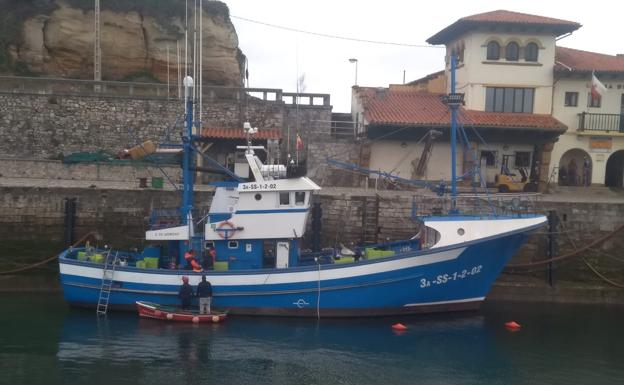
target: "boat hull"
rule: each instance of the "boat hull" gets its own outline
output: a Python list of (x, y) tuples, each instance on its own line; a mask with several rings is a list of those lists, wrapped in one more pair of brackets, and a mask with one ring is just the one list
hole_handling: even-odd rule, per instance
[[(412, 251), (381, 259), (341, 265), (333, 264), (294, 268), (232, 272), (203, 272), (214, 288), (213, 307), (227, 310), (231, 314), (303, 316), (318, 317), (374, 316), (476, 309), (485, 298), (491, 286), (505, 265), (523, 243), (531, 230), (542, 225), (533, 226), (480, 240), (436, 249)], [(189, 276), (192, 285), (196, 285), (203, 275), (189, 271), (146, 269), (120, 267), (115, 273), (109, 304), (111, 309), (133, 309), (136, 301), (146, 301), (172, 306), (178, 305), (177, 292), (183, 275)], [(65, 259), (60, 257), (61, 281), (66, 301), (74, 305), (94, 307), (97, 303), (101, 284), (102, 266), (92, 263)]]

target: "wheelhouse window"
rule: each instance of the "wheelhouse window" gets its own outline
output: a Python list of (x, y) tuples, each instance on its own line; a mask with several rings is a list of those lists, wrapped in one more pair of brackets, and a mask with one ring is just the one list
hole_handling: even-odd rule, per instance
[(290, 205), (290, 193), (286, 192), (281, 192), (279, 195), (279, 204), (282, 205)]
[(500, 58), (500, 46), (498, 42), (494, 41), (490, 41), (487, 45), (487, 52), (486, 59), (489, 60), (499, 60)]
[(567, 92), (565, 93), (564, 106), (566, 106), (574, 107), (578, 106), (578, 92)]
[(527, 44), (524, 50), (525, 61), (530, 62), (537, 62), (538, 60), (538, 45), (532, 42)]
[(295, 205), (300, 205), (298, 206), (304, 205), (305, 201), (305, 192), (295, 192)]
[(592, 93), (588, 93), (588, 107), (594, 108), (598, 108), (601, 107), (601, 100), (600, 96), (596, 97), (593, 96)]
[(495, 167), (496, 163), (496, 151), (484, 150), (483, 150), (480, 157), (481, 159), (481, 164), (485, 164), (486, 167)]
[(523, 167), (525, 168), (530, 166), (531, 153), (529, 152), (516, 152), (515, 155), (515, 167)]
[(518, 61), (519, 57), (519, 47), (518, 43), (514, 42), (511, 42), (507, 44), (505, 51), (505, 57), (507, 61)]
[(228, 248), (231, 249), (238, 249), (238, 241), (229, 241), (228, 244)]
[(504, 112), (527, 113), (533, 113), (534, 88), (486, 87), (486, 97), (485, 110), (489, 112)]

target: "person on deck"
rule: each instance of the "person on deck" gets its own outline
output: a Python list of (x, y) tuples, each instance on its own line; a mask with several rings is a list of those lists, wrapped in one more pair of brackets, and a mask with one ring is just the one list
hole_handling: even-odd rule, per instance
[(202, 276), (202, 280), (198, 285), (196, 294), (199, 299), (199, 304), (200, 314), (211, 314), (212, 287), (210, 282), (206, 280), (206, 276)]
[(179, 290), (178, 296), (181, 301), (181, 305), (182, 309), (186, 310), (190, 309), (191, 304), (191, 300), (193, 296), (193, 288), (189, 283), (189, 279), (187, 276), (183, 276), (182, 279), (183, 283)]
[(215, 247), (208, 247), (208, 252), (203, 255), (202, 258), (202, 268), (205, 270), (214, 269), (214, 263), (216, 259), (216, 252), (214, 248)]
[(187, 269), (191, 269), (196, 272), (201, 272), (202, 268), (195, 256), (195, 252), (193, 249), (189, 249), (185, 254), (184, 257), (187, 263)]

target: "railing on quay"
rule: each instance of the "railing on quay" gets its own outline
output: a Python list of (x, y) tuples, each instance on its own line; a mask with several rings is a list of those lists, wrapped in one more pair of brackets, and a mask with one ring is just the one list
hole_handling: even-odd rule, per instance
[[(54, 78), (0, 76), (0, 93), (48, 95), (66, 95), (129, 98), (166, 99), (174, 100), (179, 98), (179, 89), (177, 84), (147, 83), (136, 82), (102, 81)], [(207, 101), (246, 101), (261, 100), (265, 102), (273, 102), (296, 106), (326, 108), (330, 107), (330, 94), (294, 93), (284, 92), (280, 89), (213, 86), (202, 86), (203, 98)]]
[(579, 122), (578, 131), (600, 131), (624, 133), (624, 114), (589, 113), (585, 112), (579, 113)]

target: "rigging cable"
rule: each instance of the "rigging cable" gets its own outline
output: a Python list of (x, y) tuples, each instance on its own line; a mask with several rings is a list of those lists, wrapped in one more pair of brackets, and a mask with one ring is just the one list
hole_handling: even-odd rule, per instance
[(238, 16), (230, 15), (231, 18), (240, 20), (273, 28), (311, 35), (326, 38), (358, 42), (372, 44), (387, 45), (407, 47), (428, 48), (445, 49), (445, 46), (437, 46), (422, 44), (413, 44), (393, 42), (372, 40), (357, 38), (335, 35), (311, 31), (303, 30), (269, 23)]

